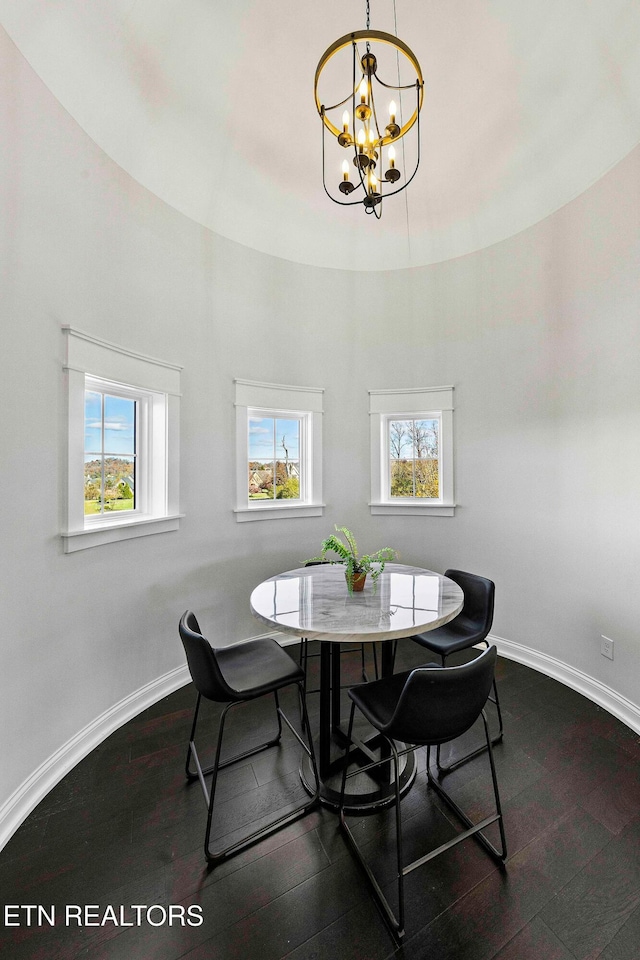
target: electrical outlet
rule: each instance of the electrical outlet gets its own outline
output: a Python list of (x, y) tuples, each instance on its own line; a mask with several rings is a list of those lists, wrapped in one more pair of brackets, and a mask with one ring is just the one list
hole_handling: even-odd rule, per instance
[(613, 661), (614, 657), (614, 641), (607, 637), (603, 635), (601, 637), (601, 655)]

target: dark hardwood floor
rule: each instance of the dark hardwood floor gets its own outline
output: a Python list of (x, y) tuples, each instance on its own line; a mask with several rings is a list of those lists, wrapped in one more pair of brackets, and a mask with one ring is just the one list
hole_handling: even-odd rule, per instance
[[(79, 765), (40, 804), (0, 855), (0, 888), (4, 922), (5, 904), (55, 907), (55, 926), (33, 914), (28, 927), (25, 912), (9, 912), (21, 925), (0, 927), (0, 954), (8, 960), (178, 960), (232, 960), (383, 960), (390, 957), (437, 960), (637, 960), (640, 956), (640, 738), (606, 712), (562, 685), (514, 662), (499, 659), (498, 678), (505, 722), (505, 741), (495, 749), (509, 848), (508, 868), (502, 873), (472, 838), (411, 874), (407, 882), (407, 937), (401, 949), (394, 944), (340, 835), (335, 814), (321, 808), (209, 873), (202, 853), (206, 809), (198, 784), (186, 784), (183, 767), (194, 696), (191, 686), (174, 693), (117, 731)], [(282, 748), (265, 752), (221, 774), (217, 834), (227, 836), (300, 794), (297, 743), (288, 735)], [(423, 754), (416, 783), (403, 802), (408, 858), (448, 838), (459, 828), (426, 788)], [(359, 839), (377, 868), (383, 887), (392, 891), (393, 826), (388, 813), (356, 820)], [(449, 788), (475, 816), (490, 811), (486, 755), (466, 764), (447, 778)], [(236, 709), (234, 729), (237, 740), (272, 721), (268, 700)], [(425, 652), (409, 641), (400, 642), (397, 669), (423, 662)], [(67, 906), (95, 905), (90, 926), (64, 922)], [(202, 924), (182, 926), (180, 908), (196, 905), (202, 909)], [(120, 926), (120, 904), (127, 922), (133, 922), (132, 905), (154, 906), (138, 925)], [(358, 657), (345, 666), (357, 682)], [(173, 904), (173, 924), (162, 920)], [(318, 697), (309, 697), (314, 720)], [(296, 717), (294, 697), (287, 704)]]

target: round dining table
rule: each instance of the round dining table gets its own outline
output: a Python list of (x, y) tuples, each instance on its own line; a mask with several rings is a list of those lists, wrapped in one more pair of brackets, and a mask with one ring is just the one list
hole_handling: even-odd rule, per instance
[[(317, 752), (321, 784), (320, 801), (335, 809), (339, 802), (342, 769), (347, 740), (341, 721), (340, 644), (370, 642), (381, 645), (381, 676), (389, 676), (393, 671), (395, 640), (432, 630), (452, 620), (463, 607), (463, 591), (454, 581), (427, 569), (388, 562), (375, 584), (369, 576), (363, 591), (350, 594), (346, 584), (344, 567), (340, 564), (323, 564), (298, 568), (275, 575), (259, 584), (251, 594), (251, 611), (257, 619), (283, 634), (310, 641), (320, 641), (320, 709)], [(384, 764), (374, 773), (367, 771), (349, 779), (345, 804), (350, 811), (366, 811), (393, 803), (390, 766)], [(381, 746), (378, 737), (355, 730), (351, 755), (363, 768), (380, 754)], [(405, 757), (401, 777), (401, 791), (406, 793), (415, 777), (415, 761), (412, 754)], [(314, 780), (310, 762), (304, 756), (301, 768), (302, 782), (310, 792), (314, 792)]]

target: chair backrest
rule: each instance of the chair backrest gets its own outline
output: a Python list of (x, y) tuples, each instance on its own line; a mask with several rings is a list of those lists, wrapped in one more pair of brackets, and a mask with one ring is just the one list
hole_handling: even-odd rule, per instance
[(197, 619), (191, 611), (185, 611), (179, 622), (179, 632), (185, 651), (191, 676), (198, 692), (208, 699), (220, 702), (229, 702), (238, 698), (225, 682), (217, 661), (215, 650), (201, 633)]
[(391, 738), (417, 744), (432, 744), (443, 743), (460, 736), (474, 724), (484, 707), (492, 687), (497, 651), (496, 646), (491, 646), (475, 659), (463, 665), (448, 667), (440, 667), (435, 664), (417, 668), (410, 673), (397, 703), (393, 716), (382, 732)]
[(455, 581), (461, 588), (464, 594), (464, 607), (452, 623), (464, 627), (465, 632), (473, 633), (473, 642), (479, 642), (487, 636), (491, 629), (494, 611), (495, 585), (491, 580), (474, 574), (454, 569), (445, 570), (445, 576)]

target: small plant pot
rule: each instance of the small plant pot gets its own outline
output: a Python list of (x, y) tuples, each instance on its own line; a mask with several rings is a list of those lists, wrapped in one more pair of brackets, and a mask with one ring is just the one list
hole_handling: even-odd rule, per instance
[[(351, 592), (359, 592), (363, 591), (365, 585), (366, 577), (366, 573), (361, 573), (357, 574), (354, 574), (351, 580)], [(349, 584), (349, 578), (347, 574), (344, 574), (347, 580), (347, 584)]]

